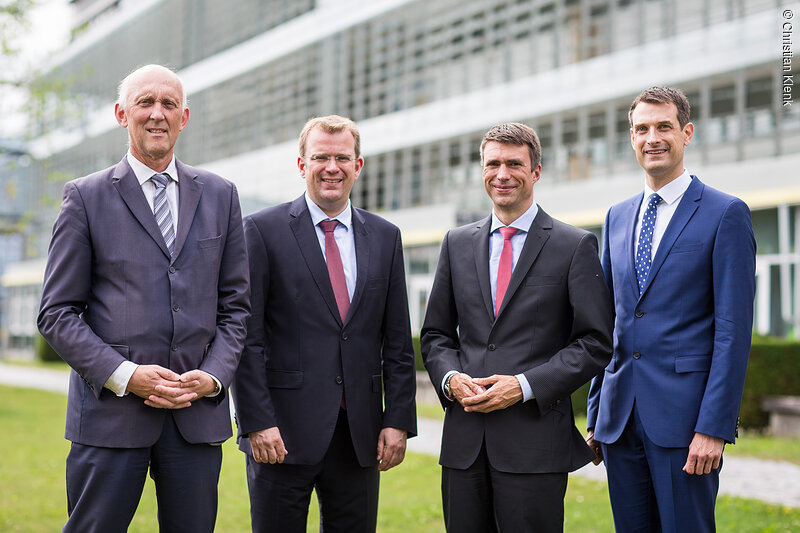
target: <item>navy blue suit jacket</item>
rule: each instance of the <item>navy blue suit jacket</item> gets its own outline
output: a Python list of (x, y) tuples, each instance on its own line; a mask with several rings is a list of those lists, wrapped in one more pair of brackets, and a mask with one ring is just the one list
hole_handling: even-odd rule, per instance
[[(66, 437), (73, 442), (94, 446), (130, 448), (151, 446), (159, 438), (166, 410), (147, 407), (141, 397), (130, 394), (120, 398), (103, 386), (113, 372), (126, 359), (139, 364), (157, 364), (179, 373), (199, 368), (215, 376), (225, 388), (231, 383), (244, 342), (246, 320), (249, 313), (247, 259), (236, 186), (219, 176), (176, 162), (179, 181), (179, 211), (174, 254), (170, 255), (140, 184), (125, 158), (115, 166), (65, 184), (61, 209), (53, 227), (38, 323), (43, 336), (72, 368), (67, 409)], [(218, 397), (201, 399), (188, 408), (172, 411), (181, 434), (190, 443), (221, 442), (231, 436), (230, 410), (224, 389)]]
[(350, 433), (358, 460), (362, 466), (376, 465), (378, 434), (384, 426), (407, 431), (409, 437), (416, 435), (415, 375), (400, 232), (397, 227), (374, 214), (354, 207), (352, 215), (357, 266), (356, 286), (346, 321), (340, 318), (325, 260), (303, 195), (292, 202), (264, 209), (244, 219), (252, 285), (252, 316), (249, 320), (246, 345), (232, 390), (236, 407), (241, 450), (250, 453), (248, 433), (277, 426), (288, 451), (285, 464), (318, 464), (323, 458), (333, 434), (344, 389)]
[(751, 340), (755, 283), (755, 245), (749, 209), (742, 201), (705, 185), (693, 175), (692, 181), (680, 202), (657, 249), (643, 293), (639, 296), (634, 264), (634, 232), (643, 193), (612, 207), (607, 214), (602, 262), (607, 283), (613, 294), (615, 312), (614, 355), (605, 372), (593, 379), (588, 404), (588, 428), (594, 428), (594, 439), (611, 444), (619, 438), (628, 420), (635, 400), (645, 430), (650, 440), (662, 447), (687, 447), (696, 432), (734, 442)]

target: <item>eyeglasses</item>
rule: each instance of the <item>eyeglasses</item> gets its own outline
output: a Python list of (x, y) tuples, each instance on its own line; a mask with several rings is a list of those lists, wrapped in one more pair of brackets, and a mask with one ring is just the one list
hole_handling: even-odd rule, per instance
[(328, 154), (314, 154), (309, 157), (310, 161), (316, 164), (328, 164), (332, 158), (338, 166), (343, 166), (355, 160), (355, 158), (347, 155), (337, 155), (333, 156)]

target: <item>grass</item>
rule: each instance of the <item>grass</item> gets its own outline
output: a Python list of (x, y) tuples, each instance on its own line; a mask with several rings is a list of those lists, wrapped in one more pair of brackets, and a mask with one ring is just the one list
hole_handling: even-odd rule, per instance
[[(60, 530), (66, 518), (66, 504), (64, 484), (64, 463), (70, 444), (62, 438), (66, 397), (57, 394), (0, 386), (0, 425), (5, 429), (0, 444), (0, 532), (48, 532)], [(443, 531), (440, 492), (440, 471), (435, 457), (409, 453), (402, 465), (382, 475), (378, 530), (382, 533), (430, 533)], [(717, 506), (718, 531), (723, 532), (779, 532), (800, 530), (800, 510), (737, 498), (721, 497)], [(602, 533), (614, 531), (605, 483), (571, 477), (565, 501), (565, 532)], [(224, 533), (249, 532), (249, 511), (243, 456), (231, 438), (224, 446), (217, 531)], [(157, 530), (155, 494), (152, 482), (149, 478), (139, 509), (129, 531), (133, 533), (150, 533)], [(318, 531), (318, 510), (311, 504), (308, 531)], [(766, 450), (773, 449), (760, 438), (752, 439), (756, 448)], [(442, 413), (437, 405), (431, 413)]]

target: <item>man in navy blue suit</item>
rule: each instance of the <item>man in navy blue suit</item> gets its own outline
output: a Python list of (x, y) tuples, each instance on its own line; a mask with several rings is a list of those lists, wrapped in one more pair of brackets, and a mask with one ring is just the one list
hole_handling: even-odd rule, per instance
[(645, 174), (644, 192), (610, 208), (605, 221), (602, 266), (613, 296), (615, 310), (614, 355), (605, 371), (593, 380), (589, 396), (587, 441), (606, 465), (616, 531), (706, 532), (715, 530), (714, 513), (724, 443), (734, 443), (751, 339), (755, 282), (755, 246), (749, 209), (741, 200), (707, 186), (684, 169), (684, 148), (690, 144), (694, 131), (687, 98), (677, 89), (654, 87), (641, 92), (630, 107), (631, 143)]

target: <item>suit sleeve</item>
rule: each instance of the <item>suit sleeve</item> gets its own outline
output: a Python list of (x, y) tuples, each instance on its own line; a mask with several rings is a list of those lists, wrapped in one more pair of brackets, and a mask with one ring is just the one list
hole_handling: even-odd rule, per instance
[(743, 390), (752, 334), (753, 306), (755, 291), (755, 259), (756, 247), (749, 208), (740, 200), (736, 199), (727, 208), (721, 219), (715, 238), (712, 255), (714, 311), (714, 345), (709, 375), (695, 428), (697, 432), (724, 439), (728, 442), (734, 442), (738, 416)]
[(244, 348), (234, 380), (232, 391), (235, 404), (239, 438), (250, 433), (277, 426), (277, 420), (267, 381), (266, 365), (268, 356), (265, 349), (268, 332), (265, 328), (265, 300), (268, 295), (270, 268), (269, 256), (260, 230), (252, 218), (248, 217), (244, 222), (244, 233), (247, 249), (251, 287), (251, 314), (247, 323), (247, 333)]
[(383, 421), (383, 426), (405, 430), (411, 438), (417, 434), (415, 397), (416, 393), (416, 374), (414, 364), (414, 353), (412, 344), (402, 246), (400, 232), (396, 232), (383, 327), (384, 332), (382, 356), (383, 360), (383, 379), (385, 391), (385, 403)]
[(612, 316), (610, 300), (597, 253), (597, 240), (593, 234), (587, 234), (582, 237), (575, 250), (568, 272), (568, 291), (572, 314), (572, 327), (568, 345), (554, 354), (547, 362), (524, 372), (533, 390), (540, 411), (544, 412), (556, 401), (569, 395), (596, 375), (610, 362), (612, 350)]
[(421, 348), (423, 361), (444, 409), (452, 404), (453, 400), (447, 398), (441, 389), (441, 382), (447, 372), (451, 370), (461, 371), (460, 354), (460, 344), (458, 332), (458, 314), (453, 289), (449, 253), (449, 244), (450, 232), (444, 238), (432, 289), (429, 298), (421, 335)]
[(97, 336), (81, 317), (87, 305), (92, 286), (92, 262), (93, 252), (88, 220), (83, 200), (77, 186), (72, 182), (65, 184), (61, 208), (53, 227), (53, 234), (49, 249), (41, 302), (37, 325), (44, 338), (55, 350), (89, 385), (95, 396), (99, 397), (105, 383), (116, 368), (126, 359)]
[[(613, 278), (611, 270), (611, 262), (609, 246), (609, 222), (611, 211), (610, 209), (607, 214), (603, 229), (603, 247), (601, 265), (605, 280), (611, 300), (611, 309), (615, 310), (613, 283)], [(587, 402), (587, 429), (593, 429), (596, 423), (603, 380), (605, 372), (601, 371), (592, 379)]]
[(223, 384), (223, 393), (215, 397), (219, 402), (225, 397), (224, 392), (231, 383), (243, 348), (246, 331), (246, 322), (250, 312), (249, 295), (249, 273), (247, 267), (247, 254), (242, 226), (242, 221), (238, 195), (235, 186), (231, 186), (229, 214), (225, 244), (220, 265), (217, 302), (217, 316), (215, 336), (208, 353), (199, 368), (216, 377)]

